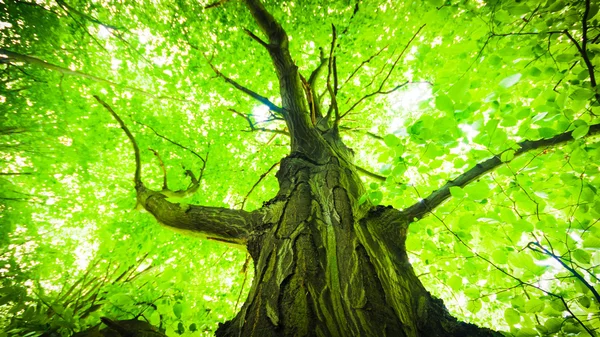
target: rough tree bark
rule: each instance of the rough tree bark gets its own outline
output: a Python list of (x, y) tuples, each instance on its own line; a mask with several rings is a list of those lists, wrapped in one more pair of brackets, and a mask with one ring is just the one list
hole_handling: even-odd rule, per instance
[[(497, 156), (478, 165), (437, 190), (428, 197), (403, 211), (358, 202), (365, 190), (353, 162), (353, 152), (344, 145), (339, 135), (338, 123), (341, 117), (337, 109), (335, 62), (332, 51), (323, 64), (328, 63), (327, 87), (332, 102), (327, 111), (316, 103), (314, 91), (322, 64), (307, 81), (301, 76), (289, 52), (287, 35), (283, 28), (258, 0), (245, 0), (246, 6), (267, 39), (263, 40), (251, 32), (246, 32), (268, 51), (279, 81), (282, 107), (278, 107), (261, 96), (219, 73), (226, 81), (267, 105), (285, 120), (291, 141), (290, 155), (283, 159), (277, 174), (280, 190), (275, 198), (265, 203), (261, 209), (251, 212), (220, 208), (178, 204), (170, 201), (161, 191), (151, 191), (141, 182), (139, 151), (131, 133), (111, 109), (97, 98), (117, 119), (135, 146), (137, 167), (135, 180), (139, 203), (161, 223), (176, 230), (199, 233), (209, 238), (246, 247), (254, 261), (255, 275), (249, 295), (237, 316), (219, 327), (216, 336), (403, 336), (407, 337), (488, 336), (503, 336), (497, 332), (458, 321), (448, 313), (441, 300), (433, 298), (417, 278), (409, 262), (405, 248), (407, 229), (410, 223), (422, 217), (450, 196), (449, 187), (463, 186), (503, 163)], [(521, 142), (515, 157), (532, 149), (555, 145), (572, 139), (570, 131), (550, 139)], [(600, 126), (594, 124), (588, 134), (598, 134)]]

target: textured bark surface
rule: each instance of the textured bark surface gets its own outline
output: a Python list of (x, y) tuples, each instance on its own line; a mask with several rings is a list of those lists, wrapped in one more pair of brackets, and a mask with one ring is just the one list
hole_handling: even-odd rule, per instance
[(255, 277), (246, 303), (236, 317), (219, 328), (216, 336), (495, 336), (491, 331), (458, 322), (448, 314), (440, 300), (433, 299), (420, 283), (408, 261), (404, 245), (408, 221), (401, 213), (391, 208), (360, 206), (357, 199), (365, 191), (353, 167), (333, 155), (326, 163), (320, 164), (300, 155), (292, 155), (282, 161), (278, 177), (281, 189), (278, 195), (265, 206), (264, 216), (249, 236), (248, 249), (254, 259)]

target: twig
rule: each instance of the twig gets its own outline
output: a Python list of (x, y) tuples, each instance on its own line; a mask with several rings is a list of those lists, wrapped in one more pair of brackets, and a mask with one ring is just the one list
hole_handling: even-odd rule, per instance
[(355, 108), (359, 104), (364, 100), (377, 94), (385, 94), (390, 93), (396, 90), (409, 83), (408, 81), (400, 85), (399, 85), (392, 89), (385, 92), (383, 91), (383, 87), (391, 75), (397, 64), (414, 40), (425, 26), (427, 24), (423, 24), (411, 38), (406, 45), (402, 51), (395, 60), (392, 65), (392, 66), (380, 84), (378, 89), (375, 91), (362, 97), (350, 107), (347, 111), (342, 114), (340, 118), (343, 118)]
[(566, 264), (564, 262), (561, 258), (557, 256), (553, 253), (549, 251), (537, 242), (531, 242), (526, 246), (531, 250), (550, 256), (558, 262), (566, 269), (576, 278), (584, 284), (586, 288), (590, 290), (596, 299), (597, 302), (600, 302), (600, 294), (596, 291), (594, 287), (589, 284), (582, 275), (577, 272), (577, 271)]
[(249, 192), (247, 193), (242, 202), (241, 205), (240, 209), (244, 210), (243, 209), (248, 198), (253, 191), (258, 185), (274, 168), (279, 165), (281, 161), (278, 161), (278, 162), (272, 165), (267, 171), (262, 174), (261, 175), (258, 180), (251, 188)]

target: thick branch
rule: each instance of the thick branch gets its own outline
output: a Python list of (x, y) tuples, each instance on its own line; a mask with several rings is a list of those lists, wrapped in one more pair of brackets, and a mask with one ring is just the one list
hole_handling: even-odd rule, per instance
[(315, 150), (315, 147), (310, 144), (317, 135), (310, 120), (310, 112), (308, 108), (307, 100), (304, 96), (304, 90), (297, 67), (292, 58), (288, 46), (289, 42), (288, 37), (283, 28), (267, 10), (259, 0), (245, 0), (246, 5), (258, 25), (262, 31), (267, 37), (268, 44), (267, 48), (277, 74), (282, 102), (283, 115), (290, 131), (292, 143), (292, 151), (299, 151), (309, 153)]
[(200, 234), (206, 238), (238, 245), (245, 245), (248, 237), (251, 226), (251, 214), (245, 211), (225, 208), (191, 205), (169, 202), (162, 193), (148, 189), (142, 185), (136, 188), (138, 202), (162, 224), (176, 231), (188, 234)]
[(110, 106), (98, 97), (94, 96), (97, 101), (106, 108), (117, 121), (132, 143), (135, 154), (136, 169), (134, 178), (138, 204), (148, 211), (162, 224), (176, 231), (187, 233), (198, 233), (207, 237), (206, 238), (243, 246), (246, 242), (251, 225), (251, 214), (245, 211), (222, 208), (191, 205), (170, 202), (162, 192), (154, 191), (145, 187), (141, 180), (141, 164), (139, 148), (135, 139), (123, 121)]
[[(483, 175), (495, 169), (503, 163), (499, 156), (495, 156), (478, 164), (469, 170), (430, 194), (429, 196), (422, 200), (405, 209), (404, 212), (411, 221), (421, 218), (438, 206), (450, 196), (450, 187), (463, 187)], [(518, 144), (519, 148), (515, 151), (513, 159), (531, 150), (554, 146), (573, 140), (572, 131), (568, 131), (548, 139), (542, 139), (534, 141), (527, 140)], [(590, 126), (587, 136), (591, 136), (600, 133), (600, 123)]]
[(261, 38), (257, 36), (252, 32), (249, 30), (245, 28), (244, 29), (245, 33), (251, 37), (252, 39), (256, 41), (263, 46), (263, 47), (268, 48), (268, 44), (261, 39)]
[(120, 87), (136, 92), (148, 97), (156, 99), (166, 99), (184, 102), (193, 102), (191, 101), (169, 96), (158, 96), (144, 90), (137, 88), (122, 85), (118, 83), (102, 78), (82, 72), (68, 69), (45, 61), (34, 57), (17, 53), (0, 48), (0, 60), (4, 57), (8, 59), (9, 61), (14, 60), (42, 67), (49, 70), (56, 71), (63, 74), (68, 75), (86, 78), (94, 81)]

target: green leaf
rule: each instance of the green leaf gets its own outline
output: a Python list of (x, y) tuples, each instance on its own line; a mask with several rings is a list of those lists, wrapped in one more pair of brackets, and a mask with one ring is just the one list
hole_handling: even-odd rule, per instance
[(373, 191), (369, 193), (369, 198), (372, 204), (375, 205), (375, 206), (380, 204), (383, 198), (383, 194), (382, 192), (377, 190), (378, 191)]
[(570, 97), (575, 100), (587, 100), (591, 98), (594, 94), (595, 93), (591, 90), (586, 88), (580, 88), (571, 93)]
[(506, 251), (502, 250), (495, 250), (492, 254), (492, 259), (495, 263), (502, 264), (506, 264), (508, 260), (508, 255)]
[(542, 300), (534, 298), (531, 298), (525, 305), (525, 311), (529, 313), (534, 313), (541, 312), (544, 308), (546, 303)]
[(592, 235), (588, 235), (584, 240), (583, 243), (583, 247), (588, 248), (593, 248), (600, 249), (600, 238), (596, 237)]
[(454, 104), (451, 99), (447, 96), (442, 94), (443, 95), (438, 95), (435, 100), (435, 104), (436, 106), (439, 110), (451, 113), (455, 112), (454, 111)]
[(179, 322), (177, 328), (176, 332), (180, 335), (183, 335), (181, 334), (185, 333), (185, 328), (182, 322)]
[(173, 312), (175, 316), (179, 319), (181, 319), (181, 317), (183, 309), (183, 305), (179, 302), (178, 302), (173, 305)]
[(483, 181), (481, 181), (467, 186), (465, 189), (470, 199), (477, 200), (481, 200), (486, 198), (489, 196), (490, 190), (488, 184)]
[(472, 300), (467, 303), (467, 310), (474, 314), (478, 313), (482, 308), (482, 302), (479, 300)]
[(521, 328), (516, 335), (516, 337), (535, 337), (539, 336), (539, 333), (534, 329), (530, 327), (523, 327), (525, 328)]
[(579, 56), (576, 54), (560, 54), (556, 56), (556, 61), (559, 62), (565, 63), (574, 61)]
[(455, 291), (457, 291), (462, 290), (463, 286), (462, 278), (456, 275), (454, 275), (450, 277), (450, 278), (447, 282), (448, 286), (449, 286)]
[(583, 264), (590, 264), (591, 259), (591, 255), (586, 251), (581, 249), (577, 249), (573, 251), (572, 255), (575, 260)]
[(462, 188), (455, 186), (453, 186), (449, 188), (450, 194), (455, 198), (460, 199), (464, 198), (466, 194)]
[(389, 147), (394, 147), (400, 145), (400, 141), (397, 136), (396, 136), (392, 134), (388, 134), (384, 136), (384, 143)]
[(510, 308), (507, 308), (504, 312), (504, 317), (507, 324), (512, 325), (518, 324), (521, 320), (519, 312), (514, 309)]
[(509, 88), (516, 84), (521, 78), (521, 74), (520, 73), (516, 73), (501, 80), (499, 84), (500, 86), (505, 88)]
[(585, 124), (587, 125), (582, 125), (578, 127), (574, 130), (573, 131), (571, 135), (574, 139), (579, 139), (583, 137), (588, 134), (589, 130), (589, 125)]
[(564, 320), (565, 319), (559, 318), (549, 318), (544, 322), (544, 326), (548, 329), (548, 333), (555, 333), (559, 331), (563, 324)]

